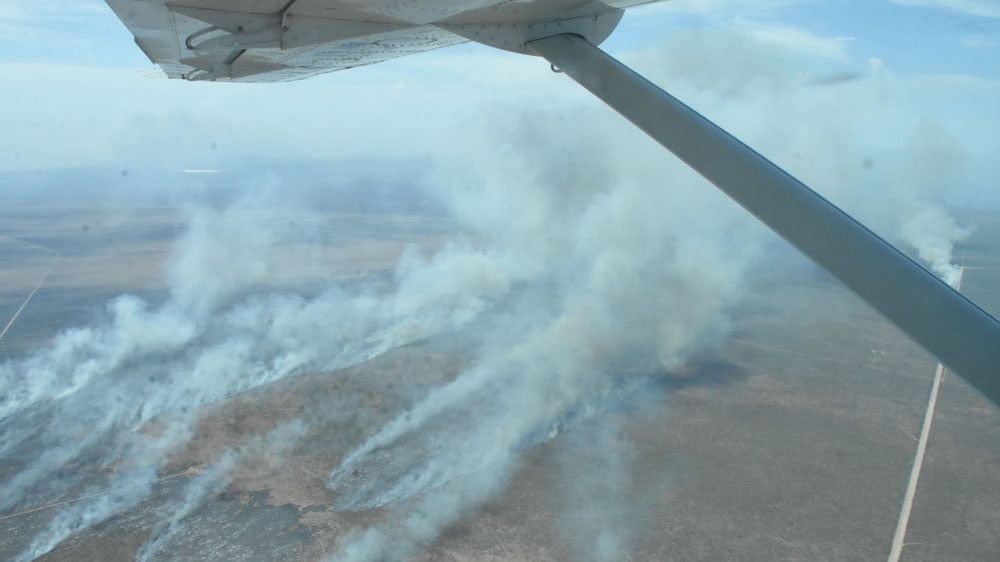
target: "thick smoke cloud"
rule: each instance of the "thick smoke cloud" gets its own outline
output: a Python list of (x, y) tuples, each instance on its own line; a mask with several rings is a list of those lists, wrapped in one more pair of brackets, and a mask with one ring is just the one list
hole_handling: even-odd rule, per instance
[[(726, 338), (730, 310), (740, 300), (749, 270), (769, 266), (766, 249), (775, 239), (736, 206), (599, 103), (555, 98), (526, 107), (516, 104), (485, 107), (482, 122), (438, 154), (427, 187), (448, 208), (466, 234), (428, 256), (412, 249), (401, 258), (392, 287), (332, 285), (315, 297), (259, 291), (274, 272), (269, 249), (317, 234), (301, 224), (317, 224), (280, 196), (256, 194), (223, 211), (194, 207), (169, 272), (170, 296), (162, 305), (125, 295), (110, 303), (105, 321), (60, 334), (49, 348), (0, 367), (0, 452), (22, 452), (27, 443), (43, 444), (39, 453), (0, 491), (0, 508), (26, 507), (86, 484), (72, 473), (52, 479), (70, 461), (117, 467), (95, 490), (108, 492), (63, 508), (21, 558), (41, 556), (66, 538), (136, 505), (148, 496), (169, 455), (190, 440), (202, 405), (309, 370), (330, 370), (364, 361), (409, 342), (459, 332), (471, 342), (471, 366), (345, 453), (328, 477), (340, 511), (388, 507), (385, 522), (346, 534), (330, 553), (334, 560), (401, 559), (430, 544), (449, 526), (506, 488), (525, 448), (566, 435), (565, 540), (580, 558), (625, 559), (641, 525), (630, 472), (634, 449), (623, 433), (605, 425), (608, 408), (653, 377), (675, 368)], [(866, 126), (898, 94), (884, 66), (874, 61), (847, 81), (800, 73), (799, 66), (833, 68), (851, 62), (829, 42), (802, 53), (766, 34), (718, 31), (677, 36), (627, 60), (891, 238), (908, 243), (947, 280), (953, 273), (950, 248), (968, 232), (949, 216), (937, 186), (960, 179), (962, 148), (929, 125), (903, 123), (912, 141), (898, 150), (866, 145)], [(225, 486), (247, 449), (280, 452), (279, 445), (306, 430), (297, 425), (227, 453), (192, 479), (139, 552), (139, 558), (156, 558), (206, 497)], [(573, 445), (582, 435), (595, 449)]]
[[(442, 530), (507, 484), (523, 448), (557, 435), (566, 422), (600, 414), (600, 406), (641, 378), (675, 368), (691, 355), (721, 340), (728, 330), (727, 309), (739, 298), (745, 271), (759, 252), (761, 229), (715, 191), (693, 186), (692, 173), (664, 157), (656, 147), (624, 126), (609, 112), (588, 107), (548, 108), (519, 114), (514, 108), (501, 108), (478, 145), (466, 143), (467, 154), (451, 155), (468, 166), (443, 171), (433, 183), (442, 187), (458, 218), (477, 237), (515, 288), (506, 296), (505, 311), (481, 321), (483, 336), (474, 365), (386, 426), (349, 455), (331, 475), (329, 484), (339, 493), (337, 508), (354, 509), (393, 506), (393, 517), (382, 526), (347, 538), (334, 559), (370, 560), (402, 558), (434, 539)], [(607, 532), (605, 550), (626, 548), (627, 539)], [(622, 510), (627, 498), (616, 498)]]

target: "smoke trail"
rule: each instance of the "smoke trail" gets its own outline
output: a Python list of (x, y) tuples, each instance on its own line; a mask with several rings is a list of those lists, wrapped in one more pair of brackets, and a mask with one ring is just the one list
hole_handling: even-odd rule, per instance
[[(189, 440), (202, 405), (311, 369), (333, 369), (362, 361), (403, 344), (464, 325), (481, 313), (490, 297), (506, 290), (505, 281), (485, 275), (482, 258), (448, 248), (426, 263), (412, 257), (399, 269), (395, 297), (333, 285), (312, 299), (288, 293), (241, 297), (269, 276), (274, 247), (302, 235), (298, 228), (290, 229), (286, 213), (309, 216), (275, 201), (252, 196), (223, 211), (193, 208), (190, 227), (180, 240), (170, 275), (170, 299), (156, 307), (128, 294), (111, 301), (104, 323), (59, 334), (52, 345), (21, 361), (9, 361), (0, 368), (2, 451), (15, 453), (31, 461), (8, 481), (0, 493), (0, 509), (46, 501), (83, 485), (84, 471), (61, 470), (68, 463), (114, 468), (104, 487), (113, 491), (85, 504), (71, 505), (58, 514), (48, 532), (38, 536), (25, 556), (38, 556), (68, 537), (137, 504), (152, 491), (148, 483), (176, 448)], [(455, 280), (454, 287), (435, 286), (432, 280), (438, 274)]]
[[(576, 553), (574, 559), (599, 561), (622, 559), (622, 554), (632, 552), (631, 545), (642, 528), (643, 515), (641, 498), (636, 498), (631, 480), (632, 466), (636, 453), (634, 446), (625, 436), (617, 419), (607, 417), (596, 423), (588, 423), (569, 432), (560, 452), (560, 466), (563, 476), (559, 481), (564, 504), (561, 521), (566, 540)], [(649, 490), (651, 483), (643, 482), (643, 489)]]
[(297, 420), (281, 424), (264, 436), (257, 436), (248, 443), (238, 448), (227, 449), (220, 457), (187, 484), (182, 497), (164, 508), (160, 514), (162, 518), (154, 527), (148, 540), (139, 549), (136, 554), (136, 560), (142, 562), (155, 559), (181, 529), (185, 518), (202, 506), (206, 498), (224, 488), (231, 479), (231, 473), (245, 460), (252, 457), (265, 457), (270, 463), (279, 462), (280, 457), (288, 452), (305, 433), (307, 428), (303, 422)]
[[(35, 536), (28, 548), (17, 557), (18, 562), (33, 560), (49, 552), (58, 544), (73, 534), (90, 528), (104, 521), (114, 514), (120, 513), (135, 506), (151, 492), (156, 475), (156, 465), (154, 459), (138, 459), (136, 464), (117, 470), (106, 484), (99, 488), (89, 488), (84, 495), (99, 494), (96, 498), (74, 503), (60, 510), (50, 522), (46, 530)], [(146, 448), (150, 453), (152, 448)]]

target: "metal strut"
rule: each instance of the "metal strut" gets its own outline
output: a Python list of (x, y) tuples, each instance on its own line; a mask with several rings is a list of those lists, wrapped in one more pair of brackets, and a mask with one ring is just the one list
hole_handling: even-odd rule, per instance
[(531, 41), (526, 45), (612, 107), (838, 279), (993, 402), (1000, 406), (1000, 323), (982, 309), (801, 182), (698, 113), (579, 36), (566, 34)]

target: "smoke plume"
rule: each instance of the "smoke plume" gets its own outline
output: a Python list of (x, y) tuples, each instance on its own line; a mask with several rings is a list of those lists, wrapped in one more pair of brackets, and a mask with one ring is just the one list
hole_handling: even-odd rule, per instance
[[(539, 109), (495, 108), (495, 118), (481, 125), (490, 135), (449, 154), (462, 168), (442, 166), (435, 181), (458, 219), (487, 246), (514, 288), (505, 304), (512, 313), (489, 318), (475, 365), (391, 422), (350, 454), (330, 476), (329, 483), (338, 493), (337, 508), (359, 510), (389, 505), (393, 514), (388, 522), (345, 538), (333, 560), (372, 560), (406, 557), (427, 544), (446, 528), (506, 485), (517, 465), (519, 449), (535, 435), (556, 436), (561, 420), (598, 402), (637, 375), (669, 370), (726, 335), (728, 308), (739, 298), (745, 275), (769, 238), (736, 209), (615, 116), (595, 104), (546, 106)], [(832, 66), (848, 60), (839, 49), (802, 55), (757, 34), (717, 32), (672, 38), (650, 55), (636, 58), (645, 73), (724, 124), (890, 238), (909, 242), (923, 259), (949, 280), (952, 244), (965, 234), (947, 214), (938, 191), (926, 191), (906, 173), (921, 157), (910, 150), (888, 156), (864, 143), (865, 121), (881, 111), (894, 87), (880, 62), (851, 80), (821, 81), (795, 68), (818, 56)], [(613, 518), (629, 507), (628, 443), (606, 443), (599, 456), (587, 460), (609, 488), (590, 494), (592, 512), (583, 507), (566, 517), (581, 556), (627, 559), (630, 529), (616, 528)], [(585, 489), (592, 474), (573, 474), (574, 482)], [(733, 71), (732, 53), (741, 55), (737, 73)]]
[[(506, 485), (524, 447), (557, 435), (567, 419), (579, 419), (638, 378), (669, 370), (726, 336), (727, 310), (740, 295), (743, 276), (758, 251), (761, 229), (741, 215), (739, 210), (712, 190), (692, 186), (692, 175), (599, 107), (562, 108), (578, 117), (571, 123), (561, 120), (557, 111), (525, 112), (511, 122), (512, 108), (497, 113), (499, 120), (485, 125), (492, 134), (457, 159), (473, 165), (442, 171), (433, 185), (440, 185), (460, 222), (480, 240), (494, 263), (514, 288), (505, 296), (505, 313), (480, 319), (481, 341), (474, 365), (389, 424), (354, 451), (330, 475), (330, 484), (339, 494), (337, 508), (359, 510), (391, 505), (394, 517), (382, 526), (345, 539), (334, 559), (373, 560), (404, 557), (433, 540), (446, 527)], [(629, 541), (608, 536), (604, 549), (625, 548)], [(548, 151), (521, 150), (522, 145), (555, 147)]]

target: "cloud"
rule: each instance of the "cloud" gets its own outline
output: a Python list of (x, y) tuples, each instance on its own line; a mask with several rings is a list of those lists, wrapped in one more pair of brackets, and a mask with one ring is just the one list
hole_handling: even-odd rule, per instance
[[(12, 0), (0, 5), (0, 62), (22, 63), (27, 62), (46, 62), (66, 64), (74, 62), (93, 65), (99, 60), (105, 63), (143, 59), (141, 52), (116, 49), (117, 41), (127, 41), (129, 35), (104, 2), (97, 0), (83, 0), (79, 2), (68, 0), (42, 0), (38, 1)], [(23, 88), (25, 84), (17, 84), (15, 88)]]
[(78, 21), (96, 16), (105, 14), (109, 8), (102, 0), (7, 0), (0, 8), (0, 20), (12, 23), (23, 23), (27, 22), (40, 23), (50, 23), (54, 21)]
[(747, 30), (756, 39), (762, 43), (771, 43), (783, 49), (802, 57), (814, 57), (847, 63), (849, 59), (845, 46), (846, 43), (852, 41), (853, 37), (827, 37), (808, 32), (800, 28), (788, 26), (768, 25), (745, 22), (737, 25)]
[(960, 35), (960, 41), (966, 46), (975, 49), (994, 49), (1000, 46), (1000, 37), (983, 33), (968, 33)]
[(750, 13), (763, 14), (772, 13), (791, 5), (802, 4), (804, 0), (684, 0), (671, 0), (642, 6), (638, 8), (645, 15), (686, 13), (725, 19), (730, 18), (735, 13), (745, 14)]
[[(498, 53), (470, 46), (468, 52), (462, 47), (444, 57), (385, 63), (289, 84), (211, 84), (144, 78), (133, 70), (37, 63), (0, 63), (0, 80), (12, 87), (0, 90), (0, 117), (7, 125), (0, 139), (0, 170), (46, 169), (79, 166), (198, 168), (229, 168), (267, 146), (271, 159), (421, 155), (427, 155), (428, 147), (448, 142), (440, 133), (467, 118), (477, 103), (538, 88), (527, 95), (542, 97), (549, 91), (549, 67), (529, 57)], [(396, 120), (377, 119), (389, 107), (395, 108)], [(261, 111), (261, 107), (284, 107), (281, 111)], [(107, 106), (108, 99), (116, 100), (114, 107)], [(495, 74), (493, 64), (504, 72)]]
[(1000, 7), (994, 2), (990, 0), (892, 0), (893, 3), (907, 6), (924, 7), (928, 7), (952, 11), (968, 15), (995, 18), (1000, 18)]

